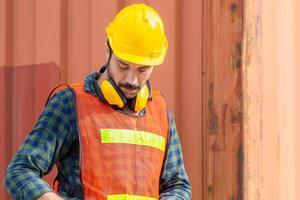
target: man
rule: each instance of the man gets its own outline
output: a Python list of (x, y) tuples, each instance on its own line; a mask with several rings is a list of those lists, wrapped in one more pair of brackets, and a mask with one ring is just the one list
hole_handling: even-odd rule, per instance
[[(151, 90), (149, 79), (155, 66), (160, 65), (164, 60), (167, 50), (168, 44), (161, 18), (152, 8), (143, 4), (133, 4), (120, 11), (106, 30), (107, 34), (107, 62), (99, 71), (87, 76), (84, 82), (59, 87), (50, 96), (49, 100), (35, 127), (26, 139), (7, 169), (5, 184), (13, 199), (56, 199), (145, 200), (164, 199), (185, 200), (190, 199), (190, 184), (184, 167), (181, 149), (172, 113), (168, 111), (164, 99), (159, 92)], [(56, 163), (58, 172), (53, 189), (40, 178), (50, 171)]]

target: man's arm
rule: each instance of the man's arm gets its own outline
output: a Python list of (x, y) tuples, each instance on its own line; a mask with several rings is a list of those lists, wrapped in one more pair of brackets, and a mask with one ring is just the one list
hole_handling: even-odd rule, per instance
[(5, 181), (5, 186), (13, 199), (36, 199), (40, 197), (44, 194), (43, 198), (55, 195), (49, 184), (44, 181), (41, 177), (48, 173), (52, 168), (60, 157), (68, 147), (66, 147), (70, 144), (66, 144), (66, 137), (70, 137), (70, 134), (66, 134), (70, 131), (69, 121), (71, 112), (70, 111), (72, 95), (71, 91), (64, 90), (57, 93), (53, 96), (41, 115), (35, 127), (27, 137), (9, 165), (6, 172)]
[(45, 193), (36, 200), (64, 200), (64, 199), (55, 193), (53, 192), (49, 192)]
[(189, 200), (191, 195), (191, 187), (184, 165), (181, 147), (176, 127), (174, 119), (170, 110), (168, 115), (169, 121), (169, 138), (167, 151), (166, 158), (164, 163), (160, 181), (160, 200)]

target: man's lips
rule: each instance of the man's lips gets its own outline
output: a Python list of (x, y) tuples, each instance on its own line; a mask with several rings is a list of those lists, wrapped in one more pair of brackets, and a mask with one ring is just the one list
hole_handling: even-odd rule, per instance
[(133, 93), (137, 92), (138, 89), (130, 88), (122, 87), (125, 92), (128, 93), (132, 94)]

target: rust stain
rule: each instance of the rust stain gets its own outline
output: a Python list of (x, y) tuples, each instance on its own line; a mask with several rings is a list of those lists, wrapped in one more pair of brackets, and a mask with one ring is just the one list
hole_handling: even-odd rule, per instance
[(213, 192), (213, 188), (210, 184), (208, 187), (208, 191), (209, 193)]
[(237, 175), (238, 189), (237, 200), (243, 200), (244, 195), (243, 194), (244, 177), (244, 149), (242, 141), (241, 144), (239, 146), (237, 154), (238, 160), (237, 166), (238, 168)]
[(215, 135), (216, 134), (217, 134), (219, 126), (218, 123), (218, 117), (216, 113), (215, 114), (214, 104), (212, 100), (210, 100), (209, 103), (209, 125), (210, 133)]
[(240, 42), (236, 43), (236, 47), (235, 45), (237, 53), (237, 54), (241, 56), (242, 54), (242, 44), (243, 43)]
[(237, 8), (238, 7), (236, 3), (231, 3), (230, 6), (230, 11), (232, 12), (236, 12)]
[(209, 100), (208, 104), (209, 110), (209, 125), (210, 133), (214, 135), (217, 134), (219, 128), (218, 121), (218, 116), (215, 111), (213, 99), (214, 88), (214, 84), (212, 83), (210, 83), (209, 88)]
[(222, 145), (218, 145), (217, 141), (216, 143), (215, 141), (211, 146), (211, 150), (214, 152), (218, 152), (225, 151), (225, 147), (222, 143)]
[(224, 152), (226, 149), (226, 116), (228, 108), (228, 104), (225, 104), (223, 107), (223, 113), (222, 111), (223, 118), (222, 116), (223, 124), (223, 128), (222, 126), (223, 130), (223, 135), (222, 142), (223, 140), (222, 149)]
[(242, 55), (242, 44), (243, 43), (240, 42), (236, 43), (235, 50), (236, 56), (240, 65), (236, 68), (237, 77), (236, 78), (236, 84), (234, 89), (236, 94), (237, 102), (234, 112), (232, 112), (231, 119), (231, 123), (239, 126), (239, 130), (238, 132), (239, 136), (238, 141), (239, 142), (237, 154), (237, 183), (238, 183), (237, 187), (238, 190), (236, 198), (238, 200), (243, 200), (244, 198), (244, 192), (243, 188), (244, 184), (244, 159), (245, 161), (244, 154), (243, 132), (243, 114), (244, 116), (243, 109), (243, 88), (242, 71), (241, 67), (240, 67), (242, 63), (241, 59)]
[(241, 55), (242, 57), (242, 45), (239, 41), (238, 43), (236, 43), (235, 47), (234, 54), (231, 59), (231, 64), (232, 68), (236, 70), (241, 68), (242, 62)]
[(245, 34), (244, 43), (245, 47), (244, 58), (245, 66), (246, 68), (251, 66), (252, 59), (260, 64), (262, 63), (262, 54), (260, 51), (260, 44), (262, 36), (262, 22), (260, 14), (255, 17), (250, 17), (249, 15), (251, 14), (249, 14), (245, 17), (249, 19), (245, 27)]
[(231, 117), (231, 123), (234, 124), (238, 124), (242, 123), (243, 117), (243, 112), (239, 109), (237, 108), (235, 112), (232, 112)]
[(236, 195), (232, 194), (230, 200), (235, 200), (235, 196)]

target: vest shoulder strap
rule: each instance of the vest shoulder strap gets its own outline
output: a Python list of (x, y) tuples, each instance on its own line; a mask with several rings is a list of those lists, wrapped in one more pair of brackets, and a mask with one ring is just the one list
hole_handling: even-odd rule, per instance
[(62, 90), (70, 88), (68, 89), (70, 89), (78, 87), (83, 87), (84, 85), (84, 81), (80, 81), (82, 82), (79, 82), (71, 84), (62, 84), (57, 86), (53, 89), (52, 90), (49, 94), (45, 105), (47, 105), (49, 101), (55, 93), (56, 93)]

